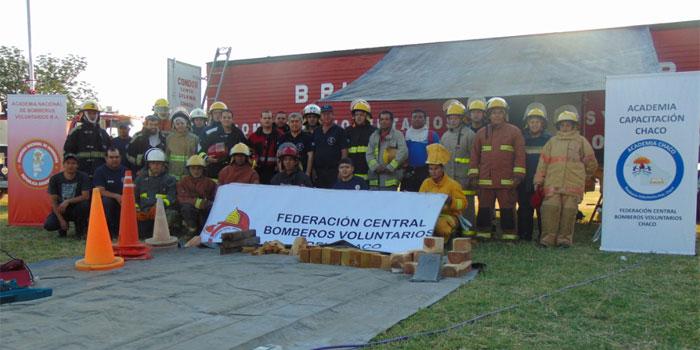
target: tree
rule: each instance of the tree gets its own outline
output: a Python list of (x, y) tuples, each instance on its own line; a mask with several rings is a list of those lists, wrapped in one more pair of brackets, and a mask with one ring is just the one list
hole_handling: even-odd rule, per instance
[[(96, 93), (88, 83), (77, 78), (88, 67), (85, 57), (70, 54), (65, 57), (56, 57), (49, 55), (41, 55), (36, 58), (35, 66), (36, 92), (46, 94), (62, 94), (67, 96), (67, 109), (68, 117), (76, 115), (80, 102), (90, 99), (96, 100)], [(28, 89), (28, 63), (21, 50), (15, 47), (0, 46), (0, 102), (6, 103), (8, 94), (27, 93)]]

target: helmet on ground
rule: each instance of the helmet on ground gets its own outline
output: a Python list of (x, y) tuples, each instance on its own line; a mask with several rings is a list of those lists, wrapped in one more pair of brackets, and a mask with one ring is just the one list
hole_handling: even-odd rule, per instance
[(306, 106), (305, 106), (303, 110), (303, 116), (310, 115), (308, 114), (316, 115), (320, 117), (321, 113), (321, 109), (318, 105), (314, 104), (310, 104)]
[(206, 165), (205, 161), (204, 160), (201, 156), (197, 155), (193, 155), (191, 156), (190, 156), (186, 163), (186, 167), (197, 166), (205, 167)]
[(370, 104), (366, 101), (362, 99), (357, 99), (352, 101), (350, 107), (351, 113), (353, 113), (358, 110), (366, 112), (366, 113), (371, 115), (371, 108)]
[(459, 101), (455, 101), (448, 105), (448, 106), (445, 112), (446, 115), (464, 115), (466, 111), (466, 107), (460, 102)]
[(191, 111), (189, 116), (191, 120), (193, 120), (197, 118), (205, 119), (209, 119), (208, 118), (206, 114), (203, 109), (199, 108), (196, 108)]
[(537, 117), (542, 118), (545, 123), (547, 120), (547, 112), (545, 106), (541, 103), (537, 102), (533, 102), (526, 107), (525, 112), (523, 119), (526, 123), (530, 118)]
[(237, 143), (231, 148), (230, 153), (231, 156), (238, 154), (242, 154), (248, 157), (250, 157), (250, 149), (246, 144), (242, 143)]
[(150, 149), (146, 151), (145, 156), (147, 162), (165, 162), (166, 160), (166, 156), (164, 151), (159, 148), (150, 148)]
[(100, 112), (100, 108), (97, 102), (93, 100), (87, 100), (81, 105), (79, 111), (91, 110), (93, 111)]
[(427, 154), (426, 164), (445, 165), (449, 162), (450, 158), (450, 154), (448, 150), (442, 144), (434, 143), (426, 146)]
[(508, 104), (505, 99), (504, 99), (500, 97), (493, 97), (487, 101), (486, 106), (486, 111), (490, 110), (494, 108), (502, 108), (506, 110), (508, 109)]
[(280, 145), (278, 150), (277, 153), (277, 157), (280, 161), (283, 158), (281, 157), (290, 156), (294, 158), (298, 160), (299, 156), (298, 151), (296, 147), (293, 143), (289, 142), (285, 142)]
[(214, 102), (209, 108), (209, 111), (210, 113), (214, 111), (220, 110), (224, 110), (228, 109), (227, 105), (222, 102), (216, 101), (218, 102)]
[(485, 111), (486, 109), (486, 100), (482, 97), (472, 97), (468, 99), (467, 103), (467, 107), (468, 111), (477, 110)]

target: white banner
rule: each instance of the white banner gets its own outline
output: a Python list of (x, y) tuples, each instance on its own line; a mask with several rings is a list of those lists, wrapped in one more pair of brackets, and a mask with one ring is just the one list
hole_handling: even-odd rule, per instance
[(168, 68), (167, 72), (168, 80), (168, 99), (172, 111), (181, 106), (186, 108), (188, 112), (195, 108), (201, 107), (201, 67), (177, 61), (174, 59), (168, 59)]
[(219, 187), (213, 207), (201, 235), (202, 242), (220, 242), (222, 233), (255, 229), (262, 242), (278, 240), (286, 244), (292, 244), (296, 237), (304, 237), (313, 244), (324, 244), (344, 240), (365, 249), (386, 252), (399, 252), (422, 248), (423, 237), (432, 236), (435, 223), (446, 198), (445, 194), (436, 194), (316, 189), (293, 186), (280, 186), (237, 184), (230, 184)]
[(696, 184), (700, 125), (700, 72), (687, 72), (608, 77), (606, 86), (604, 194), (602, 237), (601, 250), (664, 253), (695, 255)]

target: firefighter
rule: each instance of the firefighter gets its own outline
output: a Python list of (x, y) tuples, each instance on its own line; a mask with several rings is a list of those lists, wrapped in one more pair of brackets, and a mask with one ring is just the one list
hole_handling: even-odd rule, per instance
[(423, 181), (419, 191), (423, 193), (442, 193), (448, 196), (439, 216), (434, 230), (433, 235), (444, 237), (446, 241), (451, 237), (452, 233), (458, 230), (460, 225), (459, 217), (462, 213), (467, 205), (467, 199), (464, 195), (460, 184), (445, 173), (445, 167), (452, 159), (451, 155), (447, 149), (441, 144), (435, 143), (427, 146), (427, 157), (426, 164), (428, 164), (429, 177)]
[(207, 116), (203, 109), (199, 108), (194, 108), (190, 113), (189, 117), (192, 124), (191, 131), (199, 137), (200, 141), (204, 139), (206, 129), (208, 128), (207, 121)]
[(164, 151), (166, 147), (166, 136), (159, 130), (160, 121), (159, 117), (155, 115), (150, 115), (145, 118), (142, 130), (135, 134), (127, 149), (127, 157), (130, 164), (131, 168), (137, 171), (142, 171), (145, 165), (144, 156), (147, 151), (152, 148), (158, 148)]
[(132, 139), (129, 134), (131, 126), (130, 121), (122, 121), (118, 123), (118, 133), (117, 137), (112, 138), (111, 142), (114, 147), (119, 151), (122, 165), (130, 169), (130, 166), (127, 157), (127, 148)]
[(303, 110), (304, 126), (305, 131), (306, 131), (313, 135), (314, 131), (319, 125), (319, 119), (321, 116), (321, 109), (318, 105), (314, 104), (310, 104), (305, 106)]
[(169, 226), (171, 232), (173, 232), (175, 220), (177, 215), (176, 204), (177, 191), (176, 186), (176, 179), (167, 173), (166, 158), (165, 152), (159, 148), (150, 148), (145, 155), (147, 168), (135, 179), (135, 191), (137, 215), (139, 235), (142, 239), (152, 235), (156, 209), (157, 198), (162, 198), (164, 204)]
[(272, 177), (270, 184), (275, 185), (288, 185), (306, 187), (312, 187), (311, 179), (303, 172), (299, 162), (299, 155), (295, 145), (291, 143), (284, 143), (279, 146), (277, 153), (277, 157), (281, 162), (281, 171)]
[(205, 139), (201, 141), (201, 149), (200, 156), (206, 159), (207, 165), (207, 174), (210, 178), (217, 179), (219, 173), (228, 163), (228, 156), (231, 148), (238, 143), (246, 143), (247, 141), (242, 131), (234, 125), (232, 111), (228, 110), (224, 110), (221, 114), (220, 122), (213, 128), (207, 129)]
[(315, 147), (312, 135), (304, 130), (303, 129), (303, 118), (301, 114), (295, 112), (289, 114), (289, 132), (286, 133), (280, 141), (280, 144), (286, 142), (290, 142), (296, 145), (300, 155), (300, 161), (305, 172), (310, 178), (313, 168), (314, 149)]
[(207, 127), (205, 130), (205, 134), (212, 129), (217, 129), (221, 124), (220, 120), (223, 113), (229, 109), (226, 104), (222, 102), (216, 101), (209, 107), (208, 114), (209, 119)]
[(583, 197), (586, 178), (592, 177), (597, 167), (597, 161), (591, 145), (578, 131), (579, 119), (576, 109), (570, 105), (561, 107), (556, 120), (557, 134), (548, 141), (542, 149), (534, 181), (535, 187), (543, 189), (545, 197), (541, 205), (542, 217), (542, 232), (540, 244), (547, 247), (558, 246), (568, 248), (573, 242), (574, 228), (579, 204)]
[(260, 182), (258, 173), (252, 168), (250, 157), (251, 155), (249, 147), (243, 143), (238, 143), (232, 147), (230, 152), (231, 160), (230, 164), (223, 168), (218, 175), (219, 185), (224, 185), (230, 183), (238, 183), (259, 184)]
[(534, 102), (529, 105), (526, 108), (523, 120), (525, 124), (523, 134), (525, 141), (526, 165), (526, 173), (525, 180), (517, 187), (518, 195), (518, 209), (517, 213), (518, 223), (517, 227), (519, 238), (526, 241), (532, 240), (533, 232), (533, 215), (537, 209), (539, 226), (541, 232), (541, 215), (538, 209), (533, 208), (531, 202), (532, 196), (535, 194), (533, 181), (535, 172), (537, 168), (542, 148), (552, 136), (546, 130), (547, 111), (544, 105), (538, 102)]
[(167, 120), (170, 116), (170, 108), (168, 100), (164, 99), (165, 98), (161, 98), (157, 100), (156, 100), (152, 108), (153, 114), (157, 116), (160, 120)]
[(180, 213), (185, 224), (186, 234), (189, 236), (195, 236), (200, 231), (208, 216), (216, 194), (216, 183), (211, 179), (205, 176), (205, 170), (206, 162), (198, 155), (191, 155), (187, 161), (186, 165), (189, 175), (185, 175), (177, 184), (177, 199), (180, 209)]
[[(445, 173), (452, 179), (458, 182), (462, 188), (464, 194), (468, 200), (468, 204), (465, 208), (464, 216), (470, 223), (474, 223), (475, 215), (474, 205), (475, 201), (476, 189), (469, 184), (468, 172), (471, 159), (471, 152), (475, 137), (474, 133), (468, 126), (464, 124), (464, 117), (466, 113), (466, 108), (460, 101), (454, 101), (448, 107), (446, 111), (446, 116), (447, 130), (439, 142), (447, 149), (451, 156), (450, 160), (444, 167)], [(470, 229), (460, 233), (468, 237), (472, 237), (477, 233)]]
[(475, 134), (488, 123), (488, 119), (486, 117), (486, 100), (482, 97), (470, 97), (467, 102), (467, 106), (469, 117), (469, 126)]
[(76, 238), (80, 239), (85, 237), (87, 232), (90, 207), (90, 196), (91, 184), (87, 174), (78, 170), (79, 158), (74, 154), (68, 153), (64, 153), (63, 162), (63, 171), (51, 176), (48, 186), (48, 192), (50, 196), (51, 204), (51, 210), (44, 223), (44, 229), (48, 231), (58, 231), (59, 237), (66, 237), (70, 221), (74, 221)]
[(189, 157), (198, 153), (200, 140), (196, 135), (190, 132), (190, 121), (187, 113), (183, 110), (178, 110), (171, 116), (171, 123), (173, 130), (168, 135), (166, 139), (166, 156), (168, 160), (168, 172), (178, 180), (183, 176), (187, 174), (186, 163)]
[(352, 102), (350, 107), (353, 120), (353, 125), (345, 130), (349, 141), (348, 156), (352, 160), (355, 170), (355, 176), (360, 177), (367, 181), (368, 167), (366, 159), (366, 154), (370, 136), (377, 129), (371, 123), (371, 107), (366, 101), (358, 99)]
[(349, 158), (344, 158), (339, 161), (338, 172), (339, 174), (338, 179), (334, 185), (333, 184), (333, 189), (348, 190), (370, 190), (366, 180), (354, 174), (354, 166), (352, 160)]
[(92, 179), (95, 169), (105, 163), (106, 151), (111, 145), (111, 139), (105, 130), (101, 128), (99, 124), (100, 116), (100, 109), (98, 104), (94, 101), (86, 101), (81, 106), (79, 112), (81, 116), (81, 123), (71, 130), (64, 144), (64, 153), (68, 153), (75, 154), (78, 158), (79, 170), (87, 174)]
[(287, 113), (283, 111), (279, 111), (275, 113), (274, 123), (274, 127), (278, 129), (282, 132), (282, 134), (288, 133), (290, 130), (288, 123)]
[(394, 120), (393, 113), (385, 110), (379, 113), (379, 124), (380, 128), (374, 131), (370, 137), (366, 158), (369, 169), (368, 178), (369, 185), (371, 190), (390, 191), (396, 191), (403, 177), (403, 163), (407, 160), (408, 152), (405, 140), (403, 134), (393, 128)]
[(476, 223), (476, 237), (482, 239), (492, 239), (491, 225), (496, 198), (500, 207), (502, 235), (502, 240), (513, 242), (518, 239), (515, 229), (515, 220), (516, 188), (526, 175), (525, 160), (524, 139), (519, 128), (508, 123), (508, 104), (502, 97), (494, 97), (488, 100), (486, 107), (489, 124), (477, 132), (471, 155), (471, 164), (469, 171), (470, 183), (478, 185), (479, 208)]
[(96, 169), (93, 179), (93, 186), (99, 189), (101, 193), (103, 206), (107, 223), (111, 237), (117, 237), (119, 232), (120, 217), (123, 185), (123, 181), (127, 168), (121, 164), (121, 156), (118, 150), (111, 146), (107, 151), (106, 160), (104, 164)]
[(425, 162), (427, 158), (426, 145), (440, 142), (440, 138), (436, 131), (430, 131), (426, 123), (427, 113), (421, 109), (414, 109), (411, 114), (411, 124), (410, 128), (406, 130), (405, 135), (408, 153), (408, 165), (404, 179), (401, 186), (402, 191), (417, 192), (425, 179), (428, 178), (428, 166)]
[(261, 184), (270, 184), (270, 181), (277, 171), (278, 158), (276, 156), (278, 144), (284, 135), (279, 128), (275, 128), (271, 111), (264, 111), (261, 113), (260, 126), (249, 138), (249, 143), (256, 160), (255, 169), (259, 175)]
[(324, 105), (321, 109), (321, 125), (314, 130), (313, 137), (315, 147), (313, 167), (314, 181), (315, 187), (326, 188), (331, 188), (336, 181), (338, 176), (338, 162), (343, 158), (347, 157), (348, 140), (344, 129), (335, 124), (333, 109), (332, 105)]

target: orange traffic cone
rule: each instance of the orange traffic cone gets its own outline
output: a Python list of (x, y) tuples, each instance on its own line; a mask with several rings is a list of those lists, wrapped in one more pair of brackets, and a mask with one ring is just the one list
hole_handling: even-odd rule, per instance
[(134, 191), (134, 185), (131, 171), (127, 170), (125, 174), (122, 196), (120, 219), (120, 226), (118, 244), (113, 245), (115, 255), (123, 257), (126, 260), (140, 260), (151, 259), (150, 248), (138, 241), (138, 230), (137, 226), (135, 202)]
[(120, 257), (115, 257), (112, 248), (111, 240), (103, 208), (100, 190), (94, 187), (92, 195), (90, 214), (85, 253), (85, 258), (77, 261), (75, 264), (76, 269), (84, 271), (99, 270), (108, 270), (122, 267), (124, 264), (124, 259)]
[(176, 246), (178, 242), (177, 238), (170, 235), (167, 219), (162, 198), (157, 198), (156, 211), (154, 222), (153, 237), (144, 241), (149, 245), (153, 247), (163, 248)]

